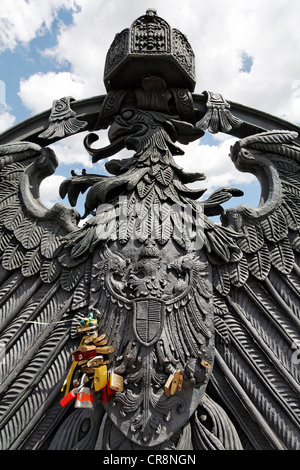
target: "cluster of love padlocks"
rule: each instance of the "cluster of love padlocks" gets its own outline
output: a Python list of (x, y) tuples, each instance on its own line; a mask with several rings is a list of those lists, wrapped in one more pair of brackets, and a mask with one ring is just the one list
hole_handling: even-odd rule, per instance
[[(105, 334), (98, 335), (97, 328), (97, 322), (92, 313), (87, 317), (82, 319), (77, 329), (78, 333), (82, 335), (81, 343), (76, 350), (72, 352), (73, 360), (70, 370), (66, 378), (61, 391), (65, 393), (60, 403), (62, 407), (67, 406), (70, 402), (75, 401), (75, 408), (92, 408), (93, 406), (95, 392), (101, 391), (101, 402), (106, 403), (112, 399), (116, 391), (123, 392), (123, 377), (109, 370), (108, 366), (109, 362), (108, 355), (114, 351), (113, 346), (107, 345), (107, 339)], [(70, 391), (72, 382), (73, 387)]]
[[(81, 343), (76, 350), (72, 352), (73, 360), (70, 370), (64, 383), (61, 391), (65, 391), (64, 396), (60, 402), (63, 408), (75, 399), (75, 408), (93, 408), (94, 394), (100, 391), (101, 395), (101, 402), (106, 403), (112, 399), (116, 391), (123, 392), (124, 388), (124, 384), (123, 377), (108, 368), (109, 361), (108, 357), (114, 350), (113, 346), (107, 345), (107, 341), (106, 334), (98, 335), (97, 328), (97, 322), (92, 313), (87, 317), (82, 319), (76, 330), (82, 335)], [(170, 375), (164, 386), (164, 392), (169, 397), (182, 389), (183, 377), (182, 371), (179, 369)], [(208, 363), (202, 361), (203, 367), (209, 367)], [(70, 390), (71, 382), (74, 387)]]

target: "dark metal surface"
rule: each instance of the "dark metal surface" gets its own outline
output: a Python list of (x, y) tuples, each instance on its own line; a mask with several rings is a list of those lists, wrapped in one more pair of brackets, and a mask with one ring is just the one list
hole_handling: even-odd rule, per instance
[[(300, 337), (299, 285), (300, 279), (300, 152), (298, 127), (262, 112), (226, 100), (219, 94), (206, 91), (201, 95), (191, 94), (191, 83), (182, 82), (182, 58), (168, 41), (175, 32), (151, 10), (123, 32), (109, 52), (106, 74), (109, 91), (106, 95), (78, 101), (66, 97), (55, 100), (52, 109), (15, 126), (0, 136), (0, 336), (3, 352), (0, 363), (0, 449), (197, 450), (300, 449), (300, 382), (298, 360)], [(221, 188), (200, 203), (204, 190), (192, 190), (187, 184), (204, 179), (203, 173), (187, 173), (175, 163), (174, 156), (184, 153), (176, 142), (186, 144), (201, 138), (206, 130), (213, 133), (224, 132), (239, 138), (231, 150), (231, 158), (238, 170), (253, 173), (260, 181), (263, 195), (257, 208), (242, 205), (225, 210), (221, 205), (242, 192), (235, 188)], [(73, 174), (61, 187), (61, 193), (75, 207), (79, 193), (86, 193), (85, 216), (90, 216), (81, 228), (76, 210), (59, 203), (47, 210), (38, 198), (41, 180), (54, 173), (58, 163), (55, 154), (46, 145), (87, 130), (82, 151), (88, 151), (94, 162), (105, 158), (108, 175)], [(151, 67), (142, 78), (136, 68), (137, 43)], [(193, 55), (181, 33), (177, 32), (186, 63), (192, 63)], [(98, 148), (96, 130), (108, 129), (109, 146)], [(123, 148), (136, 152), (129, 159), (110, 159)], [(170, 60), (177, 63), (173, 82), (165, 71)], [(127, 88), (133, 70), (138, 74), (134, 89)], [(120, 65), (124, 74), (124, 88), (116, 80)], [(216, 224), (208, 217), (220, 214), (222, 224)], [(148, 61), (150, 50), (155, 59)], [(124, 46), (125, 37), (132, 42)]]
[[(230, 105), (230, 109), (232, 114), (243, 121), (241, 127), (232, 129), (228, 134), (240, 138), (266, 130), (281, 129), (289, 129), (299, 133), (300, 127), (294, 124), (277, 117), (256, 109), (249, 107), (227, 100)], [(39, 134), (48, 128), (49, 121), (50, 109), (42, 113), (19, 123), (0, 134), (0, 144), (4, 144), (10, 142), (20, 140), (25, 140), (43, 145), (49, 144), (49, 141), (39, 138)], [(82, 100), (75, 100), (72, 104), (72, 108), (76, 113), (78, 119), (86, 120), (89, 123), (88, 130), (93, 130), (98, 118), (104, 100), (107, 95), (102, 95)], [(206, 96), (203, 94), (193, 94), (193, 99), (195, 114), (195, 121), (199, 120), (205, 115), (206, 109)], [(58, 138), (52, 138), (51, 143), (60, 139)], [(296, 141), (300, 143), (300, 138), (297, 136)]]

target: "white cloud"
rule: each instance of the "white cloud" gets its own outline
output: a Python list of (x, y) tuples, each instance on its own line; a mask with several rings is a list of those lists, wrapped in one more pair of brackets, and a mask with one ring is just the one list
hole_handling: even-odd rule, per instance
[(5, 107), (1, 107), (1, 104), (0, 107), (0, 133), (4, 132), (6, 130), (12, 126), (15, 122), (15, 116), (14, 116), (8, 111), (7, 111)]
[(53, 175), (48, 177), (43, 180), (40, 186), (40, 198), (43, 203), (47, 208), (51, 208), (55, 203), (59, 201), (59, 188), (60, 184), (65, 180), (64, 176), (58, 175)]
[(231, 160), (229, 155), (231, 146), (238, 139), (232, 138), (228, 138), (217, 145), (200, 144), (196, 141), (182, 148), (185, 152), (184, 156), (179, 156), (175, 158), (177, 164), (183, 167), (186, 172), (197, 172), (204, 173), (207, 178), (203, 181), (194, 183), (190, 186), (208, 189), (203, 197), (206, 198), (211, 192), (220, 187), (236, 186), (238, 187), (243, 184), (248, 184), (255, 180), (254, 176), (248, 173), (243, 173), (237, 170)]
[(1, 0), (0, 5), (0, 52), (7, 49), (14, 50), (18, 43), (25, 44), (27, 43), (45, 30), (49, 30), (54, 19), (61, 8), (71, 9), (77, 11), (76, 0), (15, 0), (11, 1)]
[(290, 119), (295, 122), (296, 122), (300, 123), (300, 80), (295, 80), (292, 85), (292, 94), (288, 103), (286, 103), (286, 110), (284, 114), (285, 115)]
[(84, 92), (83, 94), (84, 85), (80, 78), (69, 72), (61, 72), (57, 73), (53, 72), (49, 72), (45, 74), (38, 73), (31, 76), (26, 80), (22, 79), (20, 83), (20, 90), (19, 95), (24, 105), (34, 114), (44, 111), (51, 108), (53, 100), (61, 98), (65, 96), (73, 96), (76, 100), (85, 97)]
[(83, 140), (86, 134), (87, 133), (81, 133), (66, 138), (61, 141), (55, 143), (49, 146), (54, 150), (60, 164), (67, 165), (72, 165), (74, 170), (79, 166), (81, 166), (84, 168), (93, 168), (92, 157), (88, 154), (83, 145)]

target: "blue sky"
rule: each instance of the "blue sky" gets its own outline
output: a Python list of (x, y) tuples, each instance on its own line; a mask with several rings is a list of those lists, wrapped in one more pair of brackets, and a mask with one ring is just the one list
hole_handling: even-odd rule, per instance
[[(33, 114), (23, 103), (19, 95), (20, 87), (20, 80), (26, 80), (37, 72), (43, 74), (50, 71), (69, 70), (71, 65), (65, 63), (63, 67), (56, 62), (55, 58), (52, 59), (43, 55), (44, 50), (55, 46), (59, 32), (61, 24), (68, 25), (72, 24), (72, 11), (61, 8), (56, 11), (57, 15), (51, 24), (51, 28), (43, 30), (42, 28), (31, 41), (25, 42), (18, 41), (12, 50), (8, 47), (3, 50), (0, 55), (0, 77), (2, 81), (0, 96), (1, 104), (4, 92), (5, 94), (6, 103), (11, 112), (15, 117), (15, 123), (20, 122)], [(20, 3), (11, 0), (11, 4)]]
[[(158, 13), (172, 26), (186, 34), (195, 52), (197, 81), (195, 93), (208, 90), (221, 93), (226, 99), (268, 112), (297, 124), (300, 124), (300, 55), (299, 0), (212, 0), (208, 3), (204, 0), (160, 0), (156, 5), (144, 0), (73, 0), (0, 0), (0, 132), (39, 112), (50, 109), (54, 99), (70, 95), (77, 99), (104, 94), (103, 72), (106, 53), (116, 33), (127, 27), (150, 7), (157, 8)], [(185, 156), (177, 161), (188, 171), (202, 171), (208, 176), (202, 186), (208, 188), (207, 194), (220, 186), (233, 186), (243, 189), (247, 197), (242, 201), (235, 199), (229, 202), (229, 206), (245, 202), (256, 206), (259, 196), (259, 186), (252, 175), (243, 174), (235, 170), (228, 156), (230, 146), (236, 140), (220, 134), (213, 136), (209, 135), (184, 148)], [(90, 159), (82, 145), (83, 135), (72, 137), (52, 146), (57, 154), (60, 164), (55, 175), (42, 184), (41, 196), (45, 204), (52, 205), (57, 199), (58, 185), (73, 169), (80, 172), (84, 167), (89, 172), (103, 172), (102, 164), (92, 165)], [(101, 145), (107, 145), (106, 132), (100, 131)]]

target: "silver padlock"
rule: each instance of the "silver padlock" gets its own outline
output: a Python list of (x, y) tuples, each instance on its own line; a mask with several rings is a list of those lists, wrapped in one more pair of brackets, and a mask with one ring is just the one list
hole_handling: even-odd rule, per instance
[(85, 386), (85, 381), (87, 377), (85, 373), (82, 378), (81, 383), (76, 396), (75, 404), (75, 408), (93, 408), (94, 395), (94, 391), (92, 388)]

